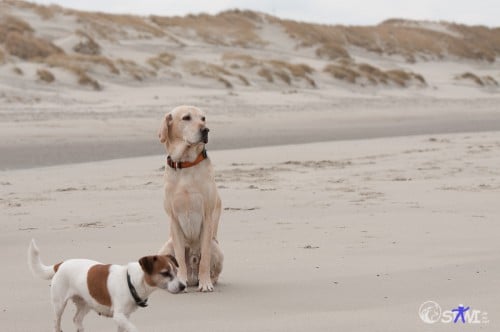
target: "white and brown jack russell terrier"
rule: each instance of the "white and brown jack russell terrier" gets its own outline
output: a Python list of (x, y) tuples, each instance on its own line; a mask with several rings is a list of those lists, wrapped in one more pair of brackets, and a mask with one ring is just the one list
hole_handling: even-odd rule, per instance
[(38, 249), (33, 239), (28, 252), (28, 263), (34, 275), (44, 279), (52, 279), (51, 292), (51, 298), (55, 313), (55, 332), (61, 332), (61, 318), (67, 302), (70, 298), (75, 303), (77, 310), (73, 320), (79, 332), (83, 331), (82, 321), (87, 313), (92, 309), (101, 315), (112, 317), (118, 326), (118, 331), (138, 331), (129, 320), (130, 314), (136, 310), (138, 306), (147, 307), (147, 297), (158, 288), (167, 290), (172, 293), (182, 292), (187, 286), (177, 278), (177, 271), (178, 265), (176, 259), (170, 255), (143, 256), (138, 262), (132, 262), (125, 265), (106, 265), (89, 259), (71, 259), (49, 266), (43, 264), (40, 258)]

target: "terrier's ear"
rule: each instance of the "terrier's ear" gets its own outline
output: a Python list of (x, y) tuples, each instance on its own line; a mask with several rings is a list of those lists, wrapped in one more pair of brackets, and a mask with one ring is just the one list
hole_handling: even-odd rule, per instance
[(157, 256), (144, 256), (146, 257), (142, 257), (139, 261), (139, 263), (144, 272), (148, 274), (152, 274), (154, 268), (154, 264), (157, 259)]
[(165, 143), (168, 139), (168, 134), (169, 128), (171, 124), (173, 118), (171, 113), (168, 113), (164, 118), (161, 125), (158, 135), (159, 139), (161, 143)]
[(179, 266), (178, 263), (175, 257), (171, 255), (166, 255), (168, 259), (170, 259), (178, 269)]

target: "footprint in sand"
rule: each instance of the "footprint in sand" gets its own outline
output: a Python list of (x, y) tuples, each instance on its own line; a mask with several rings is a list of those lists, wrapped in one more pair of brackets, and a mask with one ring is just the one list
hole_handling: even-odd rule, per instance
[(78, 224), (78, 227), (81, 228), (105, 228), (105, 225), (103, 223), (99, 222), (89, 222), (87, 223), (82, 223)]

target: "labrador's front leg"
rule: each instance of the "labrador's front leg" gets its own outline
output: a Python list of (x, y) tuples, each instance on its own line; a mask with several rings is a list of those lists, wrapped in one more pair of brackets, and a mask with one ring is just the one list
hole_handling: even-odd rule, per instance
[(185, 243), (184, 234), (177, 220), (172, 219), (171, 226), (171, 235), (175, 257), (177, 261), (179, 266), (177, 276), (181, 283), (187, 285), (187, 269), (185, 257), (185, 247), (186, 247)]
[(201, 238), (201, 255), (199, 269), (199, 285), (198, 290), (204, 292), (213, 292), (213, 285), (210, 276), (211, 255), (212, 239), (212, 222), (211, 218), (206, 217), (204, 220), (202, 229)]

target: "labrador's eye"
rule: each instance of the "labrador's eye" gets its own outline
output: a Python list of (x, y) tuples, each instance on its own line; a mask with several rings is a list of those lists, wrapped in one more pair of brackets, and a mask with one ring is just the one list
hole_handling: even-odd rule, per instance
[(191, 120), (191, 116), (190, 115), (186, 115), (182, 117), (182, 120), (186, 121), (190, 121)]
[(202, 116), (201, 119), (204, 123), (206, 120), (205, 116)]

